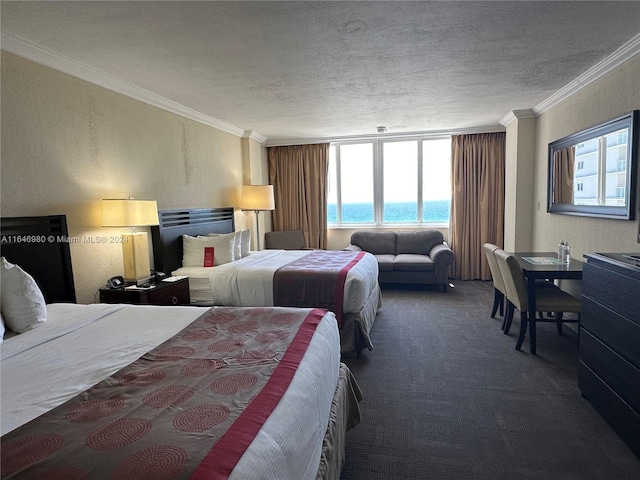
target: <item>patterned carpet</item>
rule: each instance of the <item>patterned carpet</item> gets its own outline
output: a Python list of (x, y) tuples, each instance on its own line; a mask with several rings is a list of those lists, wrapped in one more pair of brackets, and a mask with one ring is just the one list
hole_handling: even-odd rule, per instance
[(489, 318), (493, 294), (491, 282), (458, 282), (446, 293), (427, 287), (383, 287), (383, 304), (372, 331), (373, 351), (364, 351), (359, 358), (342, 359), (352, 370), (364, 394), (361, 424), (347, 434), (346, 462), (341, 480), (490, 479), (632, 480), (640, 478), (640, 461), (582, 396), (577, 386), (577, 334), (565, 326), (563, 337), (557, 335), (554, 324), (538, 325), (538, 356), (528, 354), (528, 337), (520, 353), (513, 348), (520, 323), (517, 311), (509, 337), (500, 330), (501, 320)]

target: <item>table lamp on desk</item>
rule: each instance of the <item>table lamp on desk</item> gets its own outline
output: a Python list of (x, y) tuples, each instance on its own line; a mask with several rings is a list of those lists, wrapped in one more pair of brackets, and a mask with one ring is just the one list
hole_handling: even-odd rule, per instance
[(146, 232), (137, 232), (135, 227), (159, 225), (157, 201), (130, 199), (106, 199), (102, 200), (103, 208), (103, 227), (132, 227), (132, 232), (122, 235), (122, 244), (125, 281), (134, 282), (150, 275), (148, 236)]

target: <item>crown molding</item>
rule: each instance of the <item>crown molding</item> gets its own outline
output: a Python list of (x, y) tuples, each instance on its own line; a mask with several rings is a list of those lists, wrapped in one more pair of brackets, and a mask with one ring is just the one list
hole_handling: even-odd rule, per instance
[[(466, 129), (444, 130), (425, 132), (411, 132), (399, 134), (309, 138), (297, 139), (285, 139), (269, 141), (268, 138), (254, 131), (245, 131), (235, 126), (199, 112), (101, 71), (85, 65), (70, 58), (19, 37), (4, 33), (0, 34), (0, 45), (2, 49), (35, 62), (145, 103), (237, 136), (254, 140), (265, 146), (278, 146), (387, 138), (400, 138), (412, 136), (430, 137), (503, 131), (501, 127), (478, 127)], [(640, 53), (640, 32), (611, 54), (532, 109), (514, 110), (498, 122), (504, 127), (519, 118), (533, 118), (538, 116), (613, 70)]]
[(502, 119), (498, 122), (506, 128), (509, 124), (518, 119), (529, 118), (535, 118), (536, 116), (535, 112), (531, 109), (522, 109), (518, 110), (514, 110), (510, 112)]
[(534, 113), (538, 116), (563, 101), (583, 88), (599, 79), (632, 58), (640, 53), (640, 32), (631, 39), (616, 50), (610, 55), (592, 67), (568, 84), (539, 104), (533, 108)]
[(268, 138), (264, 136), (256, 131), (246, 130), (243, 135), (243, 138), (247, 138), (255, 141), (263, 145), (267, 142)]
[(1, 33), (1, 48), (6, 51), (80, 79), (134, 99), (234, 135), (238, 137), (243, 137), (245, 131), (232, 125), (199, 112), (101, 71), (85, 65), (70, 58), (19, 37)]
[(413, 138), (417, 137), (422, 138), (441, 138), (454, 135), (473, 134), (501, 132), (506, 130), (503, 126), (496, 125), (494, 126), (484, 126), (444, 130), (406, 132), (391, 134), (376, 134), (333, 137), (299, 138), (289, 139), (276, 139), (267, 141), (265, 146), (269, 147), (313, 144), (361, 141), (382, 140), (409, 138)]

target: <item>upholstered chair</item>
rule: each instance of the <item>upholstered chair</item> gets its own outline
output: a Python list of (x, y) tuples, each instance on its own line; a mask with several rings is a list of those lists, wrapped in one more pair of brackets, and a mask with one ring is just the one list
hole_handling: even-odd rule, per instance
[(268, 249), (295, 250), (302, 250), (306, 248), (306, 244), (303, 232), (302, 230), (292, 230), (288, 231), (277, 231), (267, 232), (265, 235), (265, 248)]
[[(505, 302), (504, 302), (506, 291), (503, 279), (494, 253), (499, 247), (490, 243), (484, 243), (483, 247), (492, 276), (494, 289), (494, 301), (491, 313), (491, 318), (494, 318), (499, 307), (500, 310), (500, 315), (504, 315)], [(504, 330), (504, 321), (502, 327)]]
[[(536, 354), (536, 323), (541, 322), (555, 322), (559, 334), (563, 333), (561, 327), (563, 319), (563, 313), (568, 312), (578, 313), (578, 320), (564, 320), (569, 323), (578, 323), (581, 309), (581, 301), (556, 287), (550, 288), (536, 288), (535, 303), (535, 311), (540, 312), (554, 312), (556, 316), (552, 319), (529, 317), (529, 301), (526, 282), (522, 268), (515, 256), (497, 248), (494, 252), (506, 289), (506, 296), (511, 308), (519, 309), (521, 316), (520, 330), (516, 346), (519, 351), (526, 335), (527, 324), (529, 327), (530, 353)], [(512, 314), (505, 328), (505, 334), (509, 330)]]

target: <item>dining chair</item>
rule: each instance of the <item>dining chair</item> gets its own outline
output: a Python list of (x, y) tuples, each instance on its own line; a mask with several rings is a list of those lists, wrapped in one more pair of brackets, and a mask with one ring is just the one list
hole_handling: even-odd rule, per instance
[[(506, 323), (504, 331), (508, 333), (513, 315), (513, 309), (519, 309), (521, 317), (520, 330), (515, 350), (520, 350), (525, 337), (528, 325), (529, 330), (530, 352), (536, 355), (536, 324), (540, 322), (555, 322), (558, 334), (562, 334), (562, 321), (569, 323), (580, 323), (581, 301), (557, 287), (536, 288), (535, 295), (535, 308), (536, 312), (554, 312), (554, 318), (538, 317), (529, 315), (529, 301), (526, 282), (522, 268), (515, 256), (498, 248), (494, 253), (503, 278), (506, 290), (506, 297), (510, 305), (505, 316)], [(569, 312), (578, 313), (578, 320), (563, 319), (563, 314)], [(509, 308), (511, 308), (511, 315), (509, 316)]]
[[(485, 253), (492, 277), (494, 289), (494, 301), (491, 313), (491, 318), (495, 318), (495, 315), (499, 307), (500, 315), (504, 316), (506, 288), (494, 253), (499, 248), (497, 245), (490, 243), (483, 243), (483, 249)], [(504, 321), (502, 327), (504, 330)]]

